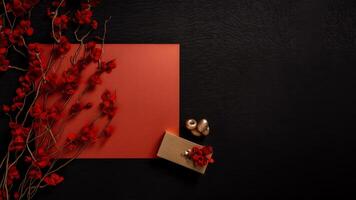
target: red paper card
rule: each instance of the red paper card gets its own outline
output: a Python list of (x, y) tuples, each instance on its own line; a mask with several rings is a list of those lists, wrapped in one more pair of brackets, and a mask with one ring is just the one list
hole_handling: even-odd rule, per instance
[[(106, 88), (110, 90), (115, 90), (117, 95), (118, 107), (118, 111), (112, 122), (115, 127), (115, 131), (113, 135), (104, 142), (95, 143), (81, 154), (79, 158), (155, 158), (157, 151), (165, 130), (178, 134), (179, 132), (179, 44), (106, 44), (104, 47), (103, 60), (116, 59), (117, 67), (111, 74), (103, 74), (103, 84), (98, 86), (94, 91), (86, 95), (81, 100), (85, 102), (91, 102), (97, 105), (100, 101), (101, 94)], [(63, 135), (72, 132), (76, 133), (80, 131), (81, 127), (92, 120), (98, 113), (98, 108), (96, 107), (87, 111), (83, 111), (75, 118), (65, 123)], [(87, 79), (96, 70), (96, 65), (93, 64), (84, 70), (80, 90), (83, 89)], [(43, 51), (44, 57), (48, 57), (51, 45), (40, 45)], [(61, 66), (70, 66), (69, 58), (65, 57)], [(73, 55), (76, 48), (74, 44), (67, 55)], [(73, 96), (69, 106), (73, 103), (77, 96)], [(59, 73), (65, 69), (59, 69), (55, 73)], [(64, 137), (58, 140), (63, 142)]]

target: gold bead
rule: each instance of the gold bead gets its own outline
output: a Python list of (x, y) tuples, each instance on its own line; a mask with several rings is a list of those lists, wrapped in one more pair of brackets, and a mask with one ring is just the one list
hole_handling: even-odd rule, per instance
[(209, 135), (210, 129), (209, 125), (203, 132), (202, 130), (202, 134), (205, 136)]
[(184, 152), (184, 156), (188, 156), (190, 153), (190, 149), (189, 149), (185, 151)]
[(188, 130), (192, 130), (196, 128), (197, 125), (197, 121), (193, 119), (188, 119), (186, 122), (186, 127)]
[(208, 128), (208, 121), (206, 119), (202, 119), (202, 121), (201, 119), (197, 125), (197, 130), (202, 133), (204, 131)]

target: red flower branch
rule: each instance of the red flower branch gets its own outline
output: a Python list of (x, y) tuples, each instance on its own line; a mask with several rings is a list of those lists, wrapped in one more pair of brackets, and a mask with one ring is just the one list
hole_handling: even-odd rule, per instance
[[(74, 10), (68, 9), (66, 0), (52, 0), (48, 5), (46, 12), (49, 18), (49, 25), (52, 29), (50, 34), (53, 38), (53, 46), (48, 60), (44, 62), (39, 45), (35, 43), (27, 43), (28, 39), (36, 32), (32, 26), (30, 11), (40, 0), (2, 0), (1, 5), (4, 11), (0, 21), (0, 74), (9, 70), (19, 70), (22, 74), (18, 80), (19, 84), (11, 104), (0, 105), (3, 114), (9, 117), (10, 140), (7, 151), (0, 161), (1, 180), (0, 185), (0, 200), (7, 199), (32, 199), (39, 189), (49, 186), (54, 186), (64, 181), (64, 177), (58, 174), (59, 170), (67, 165), (77, 157), (86, 147), (100, 139), (108, 138), (113, 134), (114, 128), (110, 123), (116, 112), (116, 93), (105, 90), (101, 96), (102, 102), (98, 105), (82, 101), (82, 96), (95, 89), (97, 85), (102, 83), (101, 77), (102, 73), (109, 73), (116, 68), (115, 60), (102, 61), (102, 55), (108, 19), (104, 24), (104, 35), (100, 37), (90, 37), (99, 39), (101, 46), (97, 47), (96, 41), (88, 41), (89, 35), (93, 35), (99, 26), (98, 20), (93, 19), (93, 9), (101, 2), (97, 0), (83, 1), (78, 9)], [(64, 122), (94, 107), (98, 107), (98, 116), (89, 123), (84, 125), (79, 133), (63, 133)], [(79, 85), (82, 78), (82, 72), (91, 64), (98, 65), (95, 73), (90, 76), (84, 91), (79, 91)], [(27, 60), (27, 67), (13, 66), (9, 54), (16, 53)], [(71, 63), (61, 74), (55, 73), (55, 66), (61, 65), (62, 56), (69, 56)], [(73, 55), (67, 55), (72, 47), (66, 34), (72, 34), (79, 44)], [(73, 158), (66, 161), (60, 159), (62, 155), (69, 152), (73, 153)], [(69, 107), (68, 103), (76, 93), (80, 93), (78, 99)], [(102, 128), (96, 123), (100, 117), (108, 121)], [(64, 136), (66, 139), (64, 144), (58, 144), (57, 139)], [(53, 104), (48, 99), (55, 96), (61, 96)], [(74, 26), (76, 30), (69, 30)], [(10, 52), (11, 47), (14, 51)]]

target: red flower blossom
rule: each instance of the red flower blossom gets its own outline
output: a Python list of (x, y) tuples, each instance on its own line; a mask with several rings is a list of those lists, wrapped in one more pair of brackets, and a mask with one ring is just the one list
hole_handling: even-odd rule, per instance
[(16, 102), (12, 105), (11, 106), (11, 110), (14, 111), (15, 111), (19, 109), (23, 106), (23, 103), (21, 102)]
[(21, 124), (13, 123), (15, 122), (10, 122), (9, 124), (9, 128), (10, 126), (12, 136), (27, 136), (30, 130), (31, 129), (23, 127)]
[(98, 24), (97, 20), (92, 20), (91, 24), (90, 24), (93, 29), (96, 30), (98, 28)]
[(56, 17), (53, 21), (54, 26), (58, 29), (62, 29), (63, 30), (68, 28), (69, 17), (65, 15), (61, 15), (61, 16)]
[(60, 87), (62, 90), (62, 94), (66, 97), (73, 95), (78, 88), (79, 86), (79, 82), (80, 78), (79, 69), (74, 66), (71, 68), (70, 68), (63, 72), (62, 76), (63, 80), (63, 82)]
[(197, 147), (193, 147), (190, 152), (188, 156), (193, 161), (194, 165), (201, 167), (202, 167), (208, 164), (209, 163), (213, 163), (214, 161), (210, 156), (213, 152), (213, 150), (211, 146), (205, 146), (201, 148)]
[(108, 62), (107, 63), (103, 62), (102, 61), (101, 68), (97, 69), (101, 72), (111, 73), (113, 69), (114, 69), (116, 68), (116, 64), (115, 60), (112, 60)]
[(50, 74), (46, 76), (45, 79), (46, 80), (43, 84), (41, 90), (43, 93), (47, 93), (51, 94), (55, 92), (58, 88), (59, 82), (58, 78), (56, 74)]
[(96, 44), (96, 42), (92, 41), (91, 41), (87, 43), (86, 46), (88, 50), (91, 50), (95, 48)]
[(65, 54), (70, 50), (71, 46), (69, 41), (67, 37), (65, 36), (61, 36), (60, 39), (59, 45), (58, 43), (56, 47), (54, 47), (54, 51), (55, 50), (57, 56), (60, 56)]
[(83, 105), (79, 102), (77, 102), (73, 104), (70, 109), (69, 113), (72, 115), (74, 115), (78, 113), (83, 110)]
[(77, 148), (78, 144), (80, 141), (78, 140), (79, 138), (78, 134), (74, 133), (71, 133), (67, 134), (66, 138), (66, 142), (65, 146), (67, 150), (71, 151)]
[(87, 9), (82, 9), (84, 10), (77, 10), (75, 14), (75, 18), (77, 23), (81, 25), (86, 24), (90, 24), (91, 22), (91, 18), (93, 14), (91, 10)]
[(21, 151), (25, 148), (25, 140), (23, 136), (14, 136), (12, 140), (9, 145), (9, 151), (11, 152), (16, 151), (14, 152)]
[(100, 48), (93, 48), (91, 51), (91, 55), (90, 53), (91, 58), (94, 62), (98, 62), (100, 58), (102, 53), (102, 49)]
[(26, 13), (35, 5), (40, 1), (38, 0), (14, 0), (7, 4), (6, 3), (7, 10), (12, 10), (15, 16), (22, 16)]
[(14, 182), (15, 181), (19, 179), (20, 179), (20, 174), (17, 168), (16, 169), (16, 165), (15, 167), (14, 165), (10, 167), (8, 171), (7, 178), (7, 185), (12, 185)]
[(47, 185), (52, 186), (58, 185), (60, 183), (65, 179), (61, 176), (55, 173), (53, 173), (49, 175), (44, 178), (43, 180)]
[(33, 179), (37, 180), (41, 179), (43, 175), (42, 174), (41, 170), (36, 168), (31, 168), (33, 169), (30, 169), (28, 173), (28, 177)]
[(89, 125), (85, 125), (81, 130), (80, 135), (80, 140), (85, 143), (88, 142), (95, 142), (97, 138), (97, 130), (94, 126), (93, 124), (87, 124)]
[(10, 112), (11, 109), (10, 106), (6, 105), (2, 105), (2, 108), (3, 112), (7, 113)]
[(113, 93), (107, 90), (101, 95), (102, 102), (100, 103), (100, 107), (102, 114), (106, 115), (110, 118), (113, 118), (116, 113), (116, 108), (117, 110), (115, 103), (116, 105), (116, 93)]
[(14, 200), (18, 200), (20, 197), (20, 193), (16, 191), (16, 193), (15, 191), (13, 195), (14, 199)]
[(71, 133), (67, 134), (66, 142), (67, 140), (67, 142), (71, 142), (75, 141), (78, 137), (78, 135), (74, 133)]
[(46, 150), (44, 146), (41, 146), (37, 148), (36, 153), (36, 158), (35, 162), (33, 159), (32, 164), (35, 166), (39, 168), (43, 168), (47, 167), (51, 164), (51, 160), (49, 156), (49, 152)]
[(96, 85), (98, 85), (102, 83), (102, 81), (100, 77), (100, 74), (96, 73), (91, 76), (90, 77), (88, 80), (89, 87), (90, 89), (94, 89)]
[(112, 136), (112, 135), (114, 131), (114, 127), (110, 125), (108, 126), (103, 130), (103, 135), (106, 137), (108, 137)]

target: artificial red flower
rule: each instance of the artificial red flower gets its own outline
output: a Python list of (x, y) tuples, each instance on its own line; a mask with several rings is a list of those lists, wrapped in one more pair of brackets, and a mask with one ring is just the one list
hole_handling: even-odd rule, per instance
[(14, 164), (13, 166), (11, 166), (8, 170), (7, 179), (6, 181), (7, 185), (12, 185), (14, 182), (15, 181), (19, 179), (20, 179), (20, 174), (18, 170)]
[(20, 76), (19, 81), (19, 82), (21, 86), (23, 91), (28, 92), (31, 90), (32, 81), (30, 76), (27, 74), (24, 76)]
[(24, 158), (24, 162), (27, 163), (32, 163), (33, 160), (31, 156), (25, 156)]
[(95, 48), (96, 44), (96, 42), (95, 41), (91, 41), (87, 43), (86, 46), (88, 50), (91, 50)]
[(188, 157), (193, 160), (194, 165), (201, 167), (202, 167), (208, 164), (209, 163), (213, 163), (214, 161), (211, 157), (212, 152), (213, 154), (213, 150), (211, 146), (205, 146), (200, 148), (195, 146), (196, 147), (193, 147), (189, 153)]
[(10, 3), (6, 4), (7, 10), (12, 10), (15, 16), (22, 16), (26, 13), (35, 5), (40, 1), (38, 0), (12, 0), (14, 1), (10, 1)]
[(91, 18), (93, 14), (91, 10), (87, 9), (83, 9), (81, 10), (77, 10), (75, 14), (75, 18), (77, 23), (81, 25), (86, 24), (90, 24), (91, 22)]
[(6, 54), (7, 50), (6, 48), (2, 47), (0, 47), (0, 55), (2, 55)]
[(91, 55), (90, 53), (91, 58), (94, 62), (98, 62), (100, 58), (102, 53), (102, 49), (100, 48), (93, 48), (91, 51)]
[(75, 133), (70, 133), (68, 134), (67, 135), (66, 140), (67, 142), (71, 142), (75, 141), (78, 137), (79, 136)]
[(25, 147), (25, 140), (23, 136), (15, 136), (12, 140), (9, 145), (9, 151), (11, 152), (16, 151), (14, 152), (22, 151)]
[(3, 72), (8, 70), (9, 69), (9, 65), (10, 63), (8, 59), (6, 59), (5, 55), (0, 55), (0, 72)]
[(37, 180), (41, 179), (43, 175), (42, 174), (41, 170), (37, 168), (33, 168), (31, 169), (30, 169), (28, 173), (28, 177), (33, 179)]
[(56, 56), (60, 56), (65, 54), (70, 50), (71, 46), (69, 41), (67, 37), (65, 36), (61, 36), (59, 40), (59, 44), (56, 44), (58, 45), (54, 47), (55, 53), (56, 51)]
[(71, 151), (77, 148), (80, 142), (78, 139), (80, 139), (78, 135), (79, 134), (73, 133), (69, 133), (68, 135), (67, 133), (66, 140), (65, 149)]
[(78, 89), (79, 85), (80, 76), (79, 69), (73, 65), (73, 67), (66, 70), (62, 73), (63, 82), (60, 87), (62, 89), (62, 93), (64, 97), (68, 97), (74, 94), (77, 89)]
[(65, 179), (61, 176), (55, 173), (53, 173), (49, 175), (44, 178), (43, 180), (47, 185), (52, 186), (58, 185), (60, 183)]
[(10, 68), (8, 66), (0, 66), (0, 72), (5, 72)]
[(115, 60), (111, 60), (111, 61), (106, 62), (108, 63), (102, 62), (101, 66), (102, 67), (97, 70), (104, 72), (109, 73), (113, 72), (111, 71), (116, 68), (116, 64)]
[(17, 88), (16, 91), (17, 97), (21, 99), (25, 97), (26, 93), (23, 88)]
[(26, 128), (24, 127), (20, 124), (14, 122), (10, 122), (9, 124), (9, 128), (10, 126), (12, 136), (27, 136), (30, 130), (30, 128)]
[(114, 131), (114, 127), (110, 125), (104, 128), (106, 129), (103, 130), (103, 134), (105, 137), (109, 137), (112, 136), (112, 135)]
[(102, 83), (102, 81), (100, 77), (100, 74), (96, 73), (91, 76), (90, 77), (88, 80), (89, 87), (90, 89), (94, 89), (96, 85), (98, 85)]
[(101, 98), (102, 102), (100, 103), (100, 107), (102, 114), (106, 115), (110, 118), (113, 118), (116, 112), (116, 93), (111, 92), (107, 90), (102, 94)]
[(10, 106), (6, 105), (2, 105), (2, 108), (3, 112), (7, 113), (10, 112), (11, 109)]
[(13, 195), (14, 200), (18, 200), (20, 197), (20, 193), (17, 191), (15, 191)]
[(48, 120), (52, 121), (50, 120), (57, 121), (61, 116), (61, 114), (63, 109), (63, 105), (60, 104), (62, 103), (55, 103), (54, 105), (49, 108), (48, 108), (47, 112), (47, 116)]
[(89, 125), (85, 125), (81, 130), (80, 135), (80, 140), (83, 142), (95, 142), (97, 138), (97, 130), (94, 126), (93, 124), (87, 124)]
[(7, 200), (8, 199), (7, 196), (7, 191), (6, 193), (5, 189), (0, 189), (0, 200)]
[(70, 109), (69, 113), (72, 115), (74, 115), (78, 113), (83, 110), (83, 105), (79, 102), (77, 102), (73, 104)]
[(46, 80), (43, 84), (41, 90), (44, 94), (45, 93), (51, 94), (57, 91), (59, 83), (59, 80), (56, 74), (54, 73), (52, 74), (50, 74), (45, 77), (45, 81)]
[(92, 20), (91, 24), (90, 24), (93, 29), (96, 30), (98, 28), (98, 24), (97, 20)]
[(23, 103), (21, 102), (16, 102), (12, 105), (11, 106), (11, 110), (14, 111), (15, 111), (19, 109), (23, 106)]
[(53, 23), (56, 28), (61, 29), (67, 29), (68, 27), (69, 17), (66, 15), (62, 15), (60, 16), (56, 16), (58, 17), (54, 18)]

